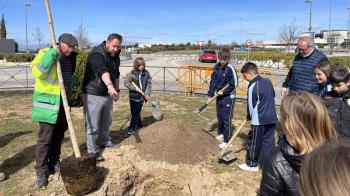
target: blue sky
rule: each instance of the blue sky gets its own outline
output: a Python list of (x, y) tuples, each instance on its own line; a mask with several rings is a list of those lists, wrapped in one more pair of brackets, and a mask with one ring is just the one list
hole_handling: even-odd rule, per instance
[[(250, 38), (254, 41), (276, 39), (278, 34), (278, 30), (283, 24), (295, 21), (301, 32), (307, 31), (309, 19), (309, 5), (302, 0), (123, 0), (50, 0), (56, 34), (67, 32), (73, 33), (80, 26), (80, 6), (82, 1), (83, 15), (83, 24), (92, 43), (96, 44), (104, 40), (109, 33), (117, 32), (126, 36), (127, 42), (154, 43), (194, 43), (198, 40), (208, 41), (209, 39), (217, 43), (229, 43), (233, 41), (240, 42)], [(15, 38), (19, 43), (21, 48), (24, 48), (25, 38), (25, 3), (33, 4), (28, 9), (28, 34), (30, 46), (35, 48), (37, 43), (32, 35), (38, 26), (45, 33), (45, 42), (49, 42), (50, 37), (46, 13), (43, 0), (0, 0), (0, 10), (5, 16), (8, 38)], [(329, 21), (329, 0), (314, 0), (312, 9), (314, 30), (328, 29)], [(350, 7), (350, 0), (332, 0), (332, 29), (347, 29), (348, 13), (346, 8)], [(243, 22), (243, 33), (241, 38), (241, 17)]]

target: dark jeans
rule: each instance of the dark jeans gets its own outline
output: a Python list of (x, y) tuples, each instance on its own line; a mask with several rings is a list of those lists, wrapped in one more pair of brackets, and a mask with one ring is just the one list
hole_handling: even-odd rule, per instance
[(138, 127), (136, 126), (142, 127), (142, 123), (140, 114), (142, 109), (143, 103), (143, 101), (138, 102), (130, 99), (130, 101), (131, 117), (129, 129), (132, 129), (134, 130)]
[(61, 146), (64, 136), (65, 131), (68, 129), (68, 126), (63, 106), (61, 105), (56, 124), (51, 124), (43, 122), (39, 122), (39, 129), (36, 148), (36, 163), (35, 167), (37, 175), (47, 175), (49, 166), (53, 166), (60, 158), (61, 150)]
[(235, 100), (234, 98), (226, 97), (226, 98), (219, 100), (217, 100), (216, 107), (217, 116), (218, 120), (218, 133), (219, 135), (222, 134), (224, 135), (224, 142), (226, 142), (227, 143), (230, 139), (232, 135), (232, 116), (233, 118)]
[[(265, 155), (269, 150), (275, 146), (275, 140), (274, 136), (275, 130), (275, 124), (269, 124), (267, 125), (251, 125), (251, 128), (248, 133), (247, 148), (246, 160), (246, 164), (251, 167), (256, 167), (259, 163), (261, 166)], [(259, 155), (260, 157), (260, 162), (259, 159)]]

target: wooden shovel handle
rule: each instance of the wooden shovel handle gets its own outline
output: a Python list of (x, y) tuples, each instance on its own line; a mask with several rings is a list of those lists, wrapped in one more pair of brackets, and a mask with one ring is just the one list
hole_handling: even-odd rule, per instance
[[(59, 83), (61, 94), (61, 95), (63, 102), (64, 109), (67, 121), (71, 139), (75, 156), (77, 158), (81, 157), (81, 155), (77, 141), (75, 133), (73, 124), (71, 118), (70, 111), (68, 103), (62, 75), (61, 68), (59, 60), (56, 60), (57, 72)], [(55, 46), (56, 43), (56, 39), (52, 20), (52, 16), (50, 7), (49, 0), (45, 0), (46, 11), (47, 11), (49, 25), (50, 29), (52, 46)]]
[(219, 156), (222, 157), (233, 141), (237, 136), (239, 133), (243, 128), (247, 121), (246, 118), (243, 122), (235, 132), (235, 133), (231, 138), (223, 150), (221, 151)]
[[(218, 93), (216, 93), (211, 99), (207, 101), (207, 105), (208, 105), (212, 102), (219, 96)], [(225, 85), (222, 89), (221, 88), (218, 92), (222, 92), (229, 87), (229, 84)]]
[(145, 95), (139, 87), (133, 82), (130, 83), (135, 87), (135, 90), (139, 93), (144, 97), (145, 97)]

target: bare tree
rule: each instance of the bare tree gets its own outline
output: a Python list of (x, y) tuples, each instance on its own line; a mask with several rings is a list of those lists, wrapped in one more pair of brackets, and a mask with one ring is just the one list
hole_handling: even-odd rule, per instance
[(292, 22), (288, 24), (285, 24), (281, 26), (278, 33), (278, 37), (279, 41), (287, 46), (288, 50), (290, 50), (290, 47), (293, 45), (296, 38), (299, 33), (299, 31), (297, 25), (296, 26), (295, 21)]
[(31, 34), (35, 37), (36, 42), (37, 40), (38, 42), (38, 47), (40, 50), (41, 46), (41, 43), (44, 39), (44, 35), (39, 26), (35, 28), (35, 32)]
[(79, 28), (75, 31), (74, 32), (76, 39), (77, 37), (78, 44), (80, 48), (86, 48), (90, 45), (90, 41), (87, 35), (87, 33), (86, 29), (81, 27), (80, 25)]

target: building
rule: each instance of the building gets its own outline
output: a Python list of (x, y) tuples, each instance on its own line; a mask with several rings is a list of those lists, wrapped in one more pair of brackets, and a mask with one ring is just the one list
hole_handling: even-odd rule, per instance
[[(321, 30), (320, 33), (315, 33), (314, 42), (315, 45), (324, 45), (333, 44), (336, 46), (340, 46), (347, 40), (349, 35), (348, 36), (349, 31), (347, 30)], [(305, 36), (309, 37), (309, 33), (307, 32), (303, 33), (302, 32), (301, 36)]]
[[(350, 36), (350, 32), (347, 30), (322, 30), (318, 33), (311, 32), (313, 33), (307, 32), (302, 33), (297, 37), (295, 38), (294, 42), (294, 46), (291, 46), (290, 49), (295, 49), (297, 40), (301, 37), (307, 37), (314, 36), (314, 45), (317, 47), (327, 47), (331, 44), (335, 47), (343, 47), (347, 45), (348, 42), (350, 45), (350, 39), (347, 37)], [(288, 48), (285, 44), (278, 40), (264, 40), (255, 45), (258, 47), (269, 49), (284, 49)]]
[(14, 53), (18, 52), (18, 48), (17, 44), (14, 39), (0, 39), (0, 53)]

